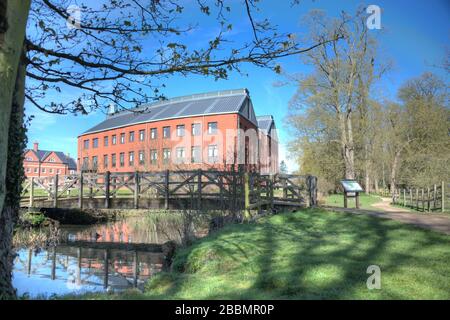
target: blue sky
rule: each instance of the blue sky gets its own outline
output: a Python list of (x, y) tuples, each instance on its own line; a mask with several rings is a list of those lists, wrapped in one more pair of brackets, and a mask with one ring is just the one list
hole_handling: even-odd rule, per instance
[[(352, 13), (362, 4), (376, 4), (382, 9), (381, 22), (382, 30), (371, 30), (376, 34), (380, 47), (381, 59), (390, 59), (393, 63), (393, 68), (376, 87), (378, 98), (395, 99), (396, 90), (407, 79), (418, 76), (425, 71), (432, 71), (445, 77), (444, 71), (433, 67), (444, 59), (446, 50), (450, 50), (449, 42), (450, 30), (450, 1), (442, 0), (415, 1), (409, 0), (376, 0), (365, 2), (346, 0), (302, 0), (300, 5), (291, 7), (289, 1), (266, 0), (261, 3), (261, 14), (269, 18), (272, 23), (278, 25), (281, 30), (303, 34), (304, 30), (300, 19), (312, 9), (320, 8), (330, 16), (337, 16), (341, 10)], [(279, 87), (273, 84), (284, 79), (272, 71), (245, 64), (242, 69), (248, 76), (232, 73), (227, 80), (214, 81), (214, 79), (197, 76), (168, 78), (165, 82), (166, 86), (165, 94), (169, 97), (219, 90), (248, 87), (257, 115), (270, 114), (274, 115), (281, 142), (280, 158), (286, 160), (290, 171), (296, 168), (295, 161), (286, 153), (286, 145), (289, 140), (289, 134), (284, 125), (289, 101), (296, 89), (294, 85)], [(77, 136), (104, 119), (105, 115), (101, 112), (96, 112), (87, 116), (57, 115), (40, 112), (32, 104), (26, 103), (26, 115), (35, 115), (28, 132), (28, 147), (32, 147), (33, 141), (39, 141), (41, 149), (64, 151), (76, 158), (77, 148)], [(291, 73), (308, 73), (310, 68), (302, 64), (300, 57), (294, 56), (279, 61), (283, 68)], [(248, 24), (244, 15), (235, 25), (232, 36), (238, 39), (249, 34)], [(197, 32), (197, 36), (192, 38), (194, 42), (214, 34), (214, 29), (209, 29), (210, 24), (206, 23)], [(67, 99), (77, 94), (76, 90), (55, 96), (49, 96), (48, 99)], [(199, 14), (192, 19), (204, 19)], [(151, 50), (150, 40), (148, 46), (144, 49)]]

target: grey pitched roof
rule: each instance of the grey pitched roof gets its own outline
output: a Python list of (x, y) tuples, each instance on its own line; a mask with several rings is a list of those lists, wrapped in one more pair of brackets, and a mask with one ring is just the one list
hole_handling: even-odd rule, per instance
[(269, 115), (266, 115), (262, 116), (258, 116), (256, 117), (258, 126), (258, 128), (262, 131), (267, 135), (269, 135), (271, 130), (274, 126), (275, 125), (274, 121), (273, 116)]
[(247, 89), (238, 89), (234, 90), (219, 91), (180, 97), (141, 106), (131, 111), (122, 111), (113, 115), (109, 115), (107, 119), (86, 131), (82, 135), (126, 126), (134, 124), (186, 117), (205, 115), (233, 113), (239, 113), (257, 126), (257, 121), (251, 100)]
[(26, 149), (25, 152), (32, 151), (36, 154), (39, 160), (39, 161), (43, 161), (47, 156), (53, 152), (61, 159), (62, 163), (68, 164), (68, 168), (71, 169), (75, 170), (78, 168), (74, 159), (66, 155), (62, 152), (57, 151), (39, 150), (37, 150), (37, 152), (32, 149)]

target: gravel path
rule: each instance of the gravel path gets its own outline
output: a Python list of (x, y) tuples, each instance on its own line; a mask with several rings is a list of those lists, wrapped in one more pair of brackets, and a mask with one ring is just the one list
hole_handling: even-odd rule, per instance
[(366, 214), (374, 216), (396, 220), (404, 223), (408, 223), (420, 227), (430, 229), (450, 235), (450, 215), (431, 213), (421, 213), (411, 212), (405, 209), (394, 207), (390, 205), (391, 198), (382, 198), (382, 202), (376, 203), (371, 206), (378, 210), (371, 210), (361, 209), (361, 210), (330, 207), (327, 208), (337, 211), (347, 212), (357, 214)]

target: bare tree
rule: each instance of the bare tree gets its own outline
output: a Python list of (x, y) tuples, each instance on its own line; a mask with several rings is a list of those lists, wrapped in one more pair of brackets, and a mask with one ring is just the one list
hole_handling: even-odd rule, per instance
[(294, 113), (299, 109), (310, 108), (321, 108), (327, 113), (334, 116), (339, 134), (338, 143), (339, 143), (344, 164), (345, 178), (352, 179), (356, 177), (355, 161), (354, 112), (361, 103), (366, 104), (368, 90), (373, 78), (375, 63), (375, 42), (368, 32), (364, 10), (360, 10), (353, 17), (344, 13), (337, 19), (330, 19), (321, 12), (315, 11), (310, 14), (308, 22), (309, 32), (308, 37), (315, 41), (321, 42), (325, 39), (336, 39), (304, 54), (305, 61), (314, 67), (314, 73), (310, 76), (297, 78), (298, 90), (292, 101), (292, 105)]
[[(218, 28), (217, 34), (196, 47), (189, 43), (189, 38), (196, 29), (196, 25), (185, 21), (191, 12), (176, 1), (112, 0), (94, 4), (90, 1), (85, 3), (79, 2), (79, 7), (72, 10), (81, 12), (81, 19), (68, 13), (69, 0), (1, 0), (0, 5), (0, 113), (0, 207), (0, 296), (4, 298), (15, 297), (11, 282), (12, 252), (10, 243), (18, 202), (5, 203), (8, 193), (16, 193), (22, 183), (19, 176), (5, 183), (7, 166), (14, 172), (21, 172), (22, 163), (21, 152), (23, 148), (23, 138), (12, 144), (10, 137), (23, 132), (23, 96), (36, 107), (47, 112), (85, 114), (95, 109), (106, 108), (111, 102), (124, 109), (164, 97), (161, 90), (169, 76), (198, 74), (218, 79), (226, 79), (230, 71), (240, 72), (241, 63), (249, 63), (262, 67), (276, 69), (275, 59), (305, 52), (322, 44), (317, 42), (304, 49), (288, 34), (278, 33), (267, 19), (255, 19), (254, 12), (257, 8), (257, 0), (244, 0), (231, 6), (231, 1), (218, 0), (209, 5), (205, 1), (197, 0), (194, 10), (198, 10), (215, 21)], [(233, 9), (241, 10), (250, 22), (249, 36), (243, 41), (230, 43), (231, 39), (227, 34), (234, 28), (230, 19)], [(67, 101), (49, 101), (45, 98), (52, 94), (57, 95), (74, 88), (77, 96)], [(14, 98), (18, 107), (14, 115), (17, 125), (10, 126)], [(151, 50), (143, 45), (152, 42)]]

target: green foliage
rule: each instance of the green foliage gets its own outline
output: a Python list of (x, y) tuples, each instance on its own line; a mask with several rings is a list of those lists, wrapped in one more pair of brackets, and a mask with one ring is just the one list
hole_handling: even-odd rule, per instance
[(46, 219), (44, 215), (40, 212), (27, 212), (20, 216), (20, 218), (23, 222), (28, 223), (32, 226), (35, 227), (40, 226), (45, 220)]

